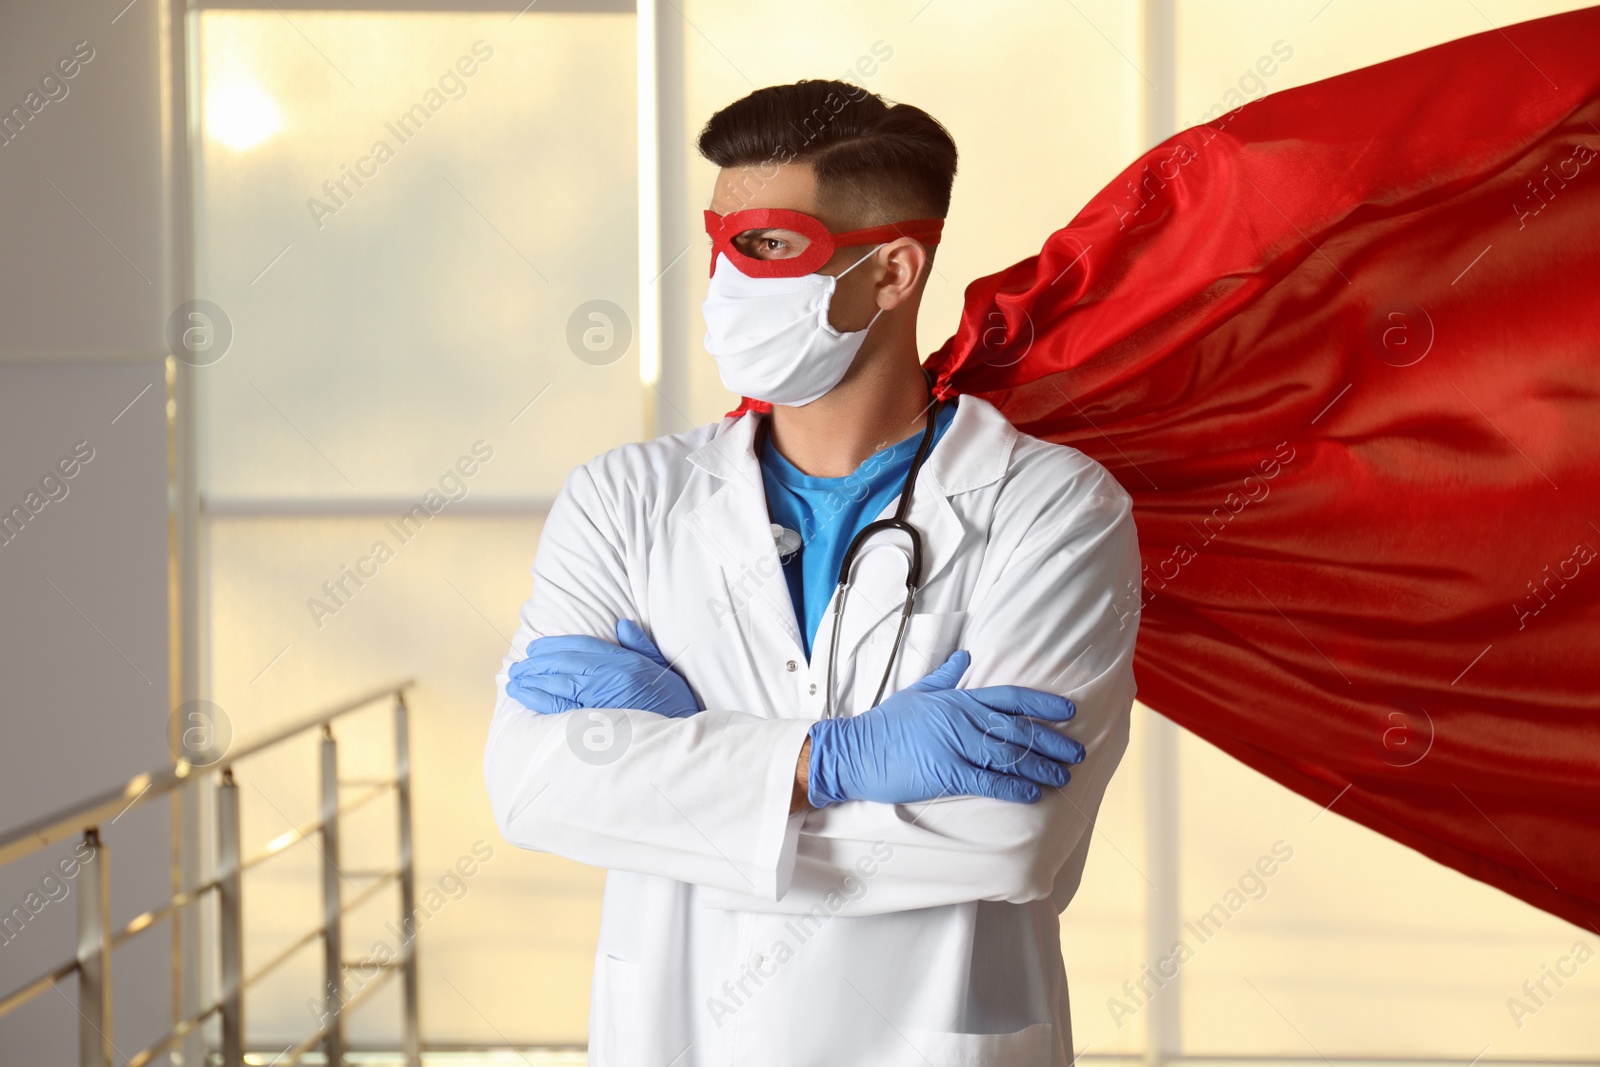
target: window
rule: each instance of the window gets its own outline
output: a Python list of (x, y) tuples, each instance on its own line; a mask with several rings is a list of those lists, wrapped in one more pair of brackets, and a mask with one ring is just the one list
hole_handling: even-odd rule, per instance
[[(418, 676), (413, 721), (418, 897), (448, 881), (422, 936), (424, 1000), (429, 1039), (501, 1043), (485, 1021), (524, 1042), (582, 1042), (601, 874), (549, 857), (517, 852), (498, 840), (481, 783), (481, 753), (497, 670), (521, 603), (544, 508), (572, 466), (643, 432), (638, 339), (627, 340), (636, 301), (634, 17), (626, 13), (328, 13), (268, 10), (204, 12), (199, 18), (198, 291), (222, 309), (234, 335), (226, 355), (200, 372), (209, 595), (209, 689), (242, 737), (391, 677)], [(246, 874), (251, 959), (264, 962), (295, 937), (317, 905), (314, 851)], [(312, 817), (314, 754), (295, 750), (245, 784), (247, 850)], [(311, 945), (252, 994), (251, 1041), (295, 1040), (313, 1028), (321, 962)], [(377, 774), (386, 751), (381, 714), (340, 729), (347, 776), (361, 777), (364, 751)], [(354, 1042), (393, 1040), (398, 992), (391, 988), (349, 1021)], [(340, 866), (359, 870), (366, 838), (390, 842), (389, 804), (355, 814)], [(397, 904), (383, 893), (359, 912), (371, 922), (346, 938), (353, 958), (383, 938)], [(482, 839), (494, 852), (458, 898), (448, 871)]]

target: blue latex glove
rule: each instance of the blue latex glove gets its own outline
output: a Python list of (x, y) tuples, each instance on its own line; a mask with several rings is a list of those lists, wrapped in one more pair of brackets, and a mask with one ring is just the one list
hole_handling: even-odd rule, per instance
[(969, 652), (956, 651), (940, 668), (858, 716), (817, 721), (810, 729), (811, 746), (808, 791), (813, 808), (849, 800), (901, 803), (961, 795), (1030, 803), (1042, 796), (1040, 785), (1063, 786), (1071, 776), (1061, 763), (1080, 763), (1086, 751), (1079, 742), (1064, 737), (1036, 719), (1062, 723), (1076, 714), (1074, 704), (1064, 697), (1018, 686), (1000, 686), (963, 690), (953, 688), (970, 664)]
[(644, 710), (670, 717), (685, 717), (702, 710), (686, 682), (671, 667), (643, 629), (630, 620), (620, 620), (616, 626), (617, 644), (584, 635), (559, 635), (534, 639), (526, 648), (527, 658), (510, 667), (506, 692), (536, 713), (553, 714), (580, 708), (615, 708)]

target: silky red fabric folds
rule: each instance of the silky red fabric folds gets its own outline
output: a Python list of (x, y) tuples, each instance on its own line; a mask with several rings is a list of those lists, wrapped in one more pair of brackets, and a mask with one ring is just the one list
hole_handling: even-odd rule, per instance
[(1024, 431), (1083, 450), (1110, 469), (1133, 497), (1144, 565), (1142, 589), (1115, 590), (1112, 611), (1141, 613), (1136, 672), (1142, 701), (1279, 782), (1439, 861), (1576, 923), (1600, 928), (1600, 64), (1600, 7), (1494, 30), (1265, 98), (1166, 140), (1125, 170), (1033, 257), (969, 286), (959, 332), (928, 360), (943, 393), (972, 392), (992, 401)]
[(1600, 68), (1600, 7), (1493, 30), (1265, 98), (1166, 140), (1132, 164), (1030, 258), (969, 286), (959, 330), (928, 362), (943, 396), (968, 391), (992, 401), (1024, 431), (1078, 448), (1107, 466), (1133, 496), (1144, 564), (1142, 587), (1111, 591), (1110, 611), (1140, 614), (1136, 673), (1141, 700), (1261, 772), (1319, 803), (1539, 907), (1600, 932)]

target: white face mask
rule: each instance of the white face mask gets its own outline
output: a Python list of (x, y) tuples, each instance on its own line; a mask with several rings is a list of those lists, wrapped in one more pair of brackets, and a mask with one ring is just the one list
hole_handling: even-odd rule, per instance
[(783, 406), (805, 406), (827, 393), (844, 377), (882, 307), (864, 329), (842, 333), (832, 328), (827, 318), (837, 280), (871, 256), (881, 244), (838, 275), (810, 274), (798, 277), (754, 278), (741, 273), (725, 254), (720, 254), (702, 309), (707, 328), (703, 346), (716, 360), (724, 387), (739, 395)]

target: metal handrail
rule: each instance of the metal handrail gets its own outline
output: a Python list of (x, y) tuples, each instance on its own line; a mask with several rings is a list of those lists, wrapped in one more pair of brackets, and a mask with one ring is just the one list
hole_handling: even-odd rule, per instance
[[(243, 979), (242, 987), (246, 989), (256, 984), (307, 945), (321, 937), (323, 932), (321, 928), (315, 928), (284, 948), (274, 957), (253, 974)], [(375, 890), (403, 876), (403, 872), (397, 869), (380, 873), (374, 884), (355, 899), (342, 906), (340, 915), (347, 914), (372, 896)]]
[(143, 1067), (172, 1046), (175, 1042), (189, 1033), (219, 1011), (221, 1006), (215, 1003), (197, 1014), (181, 1021), (153, 1044), (130, 1057), (126, 1067)]
[[(403, 924), (416, 910), (411, 835), (409, 728), (405, 692), (414, 683), (408, 679), (327, 708), (231, 752), (211, 766), (197, 767), (184, 761), (134, 777), (129, 782), (0, 835), (0, 866), (82, 833), (88, 858), (79, 863), (78, 956), (0, 998), (0, 1017), (75, 973), (78, 978), (80, 1067), (110, 1067), (112, 1061), (110, 975), (111, 951), (167, 917), (177, 915), (209, 892), (219, 895), (220, 990), (216, 1002), (177, 1023), (153, 1044), (130, 1057), (126, 1067), (142, 1067), (215, 1014), (220, 1016), (224, 1067), (243, 1067), (243, 992), (307, 944), (320, 939), (324, 943), (325, 1022), (283, 1062), (293, 1064), (320, 1042), (330, 1065), (343, 1065), (343, 1016), (365, 1002), (375, 988), (396, 972), (404, 978), (405, 1050), (409, 1067), (420, 1067), (420, 1038), (417, 1027), (418, 989), (414, 943), (408, 940), (399, 958), (353, 998), (344, 1000), (346, 962), (342, 958), (343, 916), (372, 898), (392, 881), (399, 884)], [(98, 827), (136, 807), (220, 773), (216, 795), (217, 877), (174, 896), (114, 931), (110, 928), (108, 855)], [(314, 834), (322, 835), (323, 922), (248, 978), (244, 976), (241, 877), (244, 871)], [(271, 842), (265, 850), (245, 860), (240, 855), (239, 800), (233, 765), (312, 729), (321, 729), (321, 811), (318, 818)], [(340, 818), (393, 790), (397, 800), (399, 858), (394, 869), (367, 873), (374, 882), (347, 902), (341, 900), (337, 862)], [(332, 721), (388, 697), (394, 699), (395, 777), (340, 781)], [(370, 787), (341, 805), (338, 789), (355, 785)]]
[(415, 684), (414, 679), (407, 679), (401, 682), (372, 690), (364, 694), (304, 718), (297, 723), (265, 736), (240, 749), (230, 751), (227, 763), (237, 762), (307, 731), (327, 725), (333, 720), (390, 696), (397, 696)]
[(0, 1003), (0, 1017), (24, 1003), (56, 982), (62, 980), (76, 972), (78, 968), (78, 961), (73, 960), (44, 975), (38, 977), (9, 994)]
[(214, 891), (219, 887), (219, 883), (214, 880), (187, 892), (176, 893), (167, 903), (137, 916), (112, 936), (111, 943), (114, 949), (149, 927), (175, 913), (196, 900), (204, 893)]
[[(174, 766), (136, 775), (123, 786), (115, 787), (57, 812), (0, 834), (0, 867), (115, 817), (125, 811), (158, 798), (194, 777), (213, 771), (215, 767), (197, 768), (180, 759)], [(229, 753), (227, 763), (237, 762), (290, 738), (411, 687), (415, 681), (408, 679), (397, 684), (378, 689), (323, 711)]]
[(128, 809), (158, 798), (182, 784), (194, 771), (188, 764), (181, 761), (173, 767), (138, 775), (124, 785), (110, 789), (72, 807), (33, 821), (0, 835), (0, 867), (83, 832), (85, 828), (106, 822)]
[[(248, 870), (285, 851), (293, 845), (321, 831), (324, 820), (317, 818), (300, 825), (274, 839), (255, 854), (241, 862), (240, 870)], [(340, 818), (354, 811), (393, 788), (396, 783), (391, 783), (374, 787), (339, 808), (337, 813)], [(341, 780), (340, 785), (347, 786), (355, 783)]]

